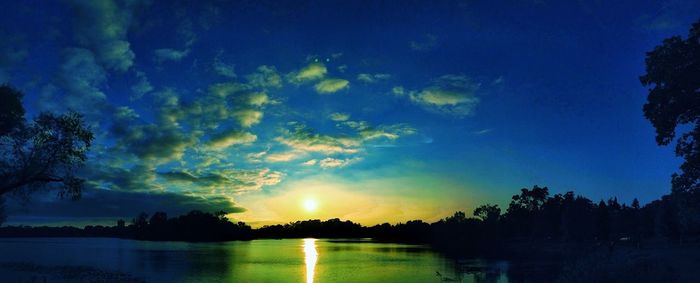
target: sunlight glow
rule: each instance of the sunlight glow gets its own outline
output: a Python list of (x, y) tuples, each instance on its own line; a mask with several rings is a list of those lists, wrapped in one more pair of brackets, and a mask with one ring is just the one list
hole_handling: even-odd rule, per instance
[(306, 283), (313, 283), (314, 279), (314, 273), (315, 267), (318, 257), (318, 255), (315, 244), (316, 239), (307, 239), (303, 239), (303, 245), (305, 258), (306, 274)]
[(317, 200), (308, 198), (310, 199), (304, 199), (303, 204), (304, 210), (308, 212), (312, 212), (316, 211), (318, 207), (318, 203)]

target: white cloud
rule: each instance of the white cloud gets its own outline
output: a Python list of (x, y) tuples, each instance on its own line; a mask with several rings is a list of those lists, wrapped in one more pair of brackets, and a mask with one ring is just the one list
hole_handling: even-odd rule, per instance
[(428, 110), (456, 116), (464, 116), (472, 114), (480, 99), (475, 95), (481, 84), (472, 81), (467, 77), (459, 75), (445, 75), (436, 80), (432, 85), (418, 92), (414, 91), (409, 93), (410, 100)]
[(419, 40), (413, 41), (410, 42), (410, 48), (415, 51), (428, 51), (433, 49), (438, 46), (437, 45), (437, 36), (436, 36), (432, 34), (425, 34), (423, 38)]
[(394, 86), (391, 91), (393, 95), (399, 96), (403, 96), (405, 93), (404, 87), (400, 86)]
[(335, 168), (344, 167), (361, 160), (362, 159), (357, 157), (355, 158), (338, 159), (332, 158), (326, 158), (319, 161), (319, 166), (322, 168)]
[(59, 74), (59, 78), (62, 86), (66, 92), (64, 104), (66, 108), (77, 110), (85, 113), (98, 114), (106, 105), (106, 96), (99, 88), (102, 83), (106, 80), (106, 73), (102, 67), (96, 63), (96, 59), (90, 50), (79, 48), (68, 48), (65, 52), (65, 59), (60, 67)]
[(220, 83), (214, 84), (209, 87), (209, 92), (214, 95), (224, 98), (232, 94), (242, 91), (248, 90), (250, 88), (243, 84), (232, 82), (227, 82), (225, 83)]
[(256, 191), (261, 189), (266, 186), (272, 186), (278, 184), (282, 179), (285, 174), (265, 168), (251, 170), (229, 169), (210, 170), (206, 172), (192, 172), (187, 170), (175, 171), (171, 171), (158, 173), (158, 176), (174, 184), (178, 184), (191, 190), (193, 185), (203, 190), (196, 191), (197, 193), (207, 195), (231, 195), (237, 193), (248, 191)]
[(130, 97), (132, 100), (136, 100), (141, 98), (144, 95), (152, 91), (154, 88), (146, 76), (145, 73), (139, 71), (135, 73), (138, 80), (136, 84), (131, 87), (132, 92), (134, 92), (134, 95)]
[(291, 82), (296, 83), (300, 83), (308, 81), (316, 80), (321, 79), (326, 75), (327, 69), (325, 65), (321, 63), (312, 63), (296, 72), (294, 72), (289, 75)]
[(317, 160), (316, 159), (313, 159), (306, 161), (301, 164), (307, 166), (312, 166), (316, 164), (317, 162)]
[(237, 78), (237, 74), (235, 72), (235, 66), (233, 65), (226, 64), (222, 62), (217, 58), (214, 62), (212, 66), (214, 70), (218, 75), (231, 79)]
[(339, 91), (348, 87), (349, 85), (349, 81), (342, 79), (326, 79), (321, 81), (314, 86), (315, 90), (320, 94), (324, 94), (333, 93)]
[(247, 128), (260, 123), (263, 116), (263, 112), (249, 109), (244, 109), (240, 110), (234, 112), (233, 115), (242, 127)]
[(250, 86), (265, 89), (276, 89), (282, 87), (282, 80), (275, 67), (273, 66), (262, 65), (257, 68), (255, 72), (248, 75), (246, 77)]
[(266, 161), (271, 162), (287, 162), (296, 159), (301, 156), (299, 152), (282, 152), (280, 153), (275, 153), (269, 154), (265, 157)]
[(255, 92), (247, 95), (247, 104), (253, 106), (262, 106), (268, 103), (269, 103), (269, 98), (267, 94), (263, 92)]
[(210, 140), (208, 144), (209, 147), (216, 150), (220, 150), (225, 149), (231, 146), (241, 144), (249, 144), (254, 142), (257, 140), (257, 136), (253, 134), (247, 132), (243, 132), (235, 130), (230, 130), (217, 135), (213, 136)]
[(350, 117), (350, 115), (346, 113), (334, 112), (336, 113), (331, 113), (329, 116), (330, 119), (337, 122), (347, 121)]
[(162, 49), (157, 49), (154, 51), (155, 61), (159, 63), (166, 61), (173, 61), (177, 62), (181, 60), (188, 55), (190, 51), (189, 49), (181, 50), (177, 50), (169, 48), (164, 48)]
[(93, 50), (97, 56), (99, 62), (107, 68), (118, 71), (126, 71), (132, 66), (135, 56), (134, 52), (130, 48), (130, 44), (127, 40), (127, 31), (131, 20), (133, 7), (139, 3), (131, 1), (98, 0), (90, 1), (71, 0), (70, 3), (76, 15), (72, 18), (75, 20), (76, 36), (80, 44)]
[(315, 134), (303, 129), (298, 129), (294, 132), (288, 133), (284, 136), (277, 137), (275, 140), (297, 151), (304, 152), (318, 152), (327, 154), (338, 153), (355, 153), (359, 151), (360, 142), (354, 138), (346, 137), (336, 137), (332, 136)]
[(389, 79), (392, 75), (380, 73), (376, 74), (360, 73), (362, 74), (358, 74), (357, 79), (358, 80), (364, 83), (374, 83), (385, 80)]

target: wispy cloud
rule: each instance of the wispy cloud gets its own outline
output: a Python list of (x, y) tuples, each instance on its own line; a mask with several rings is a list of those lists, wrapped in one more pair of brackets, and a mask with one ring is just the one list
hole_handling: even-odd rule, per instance
[(349, 81), (342, 79), (324, 79), (315, 85), (314, 88), (318, 94), (325, 94), (334, 93), (349, 87)]
[(381, 73), (373, 74), (365, 73), (361, 73), (357, 75), (357, 80), (364, 83), (376, 83), (382, 81), (387, 80), (392, 77), (391, 76), (390, 74)]
[(265, 89), (277, 89), (282, 87), (283, 83), (281, 78), (277, 71), (277, 69), (273, 66), (262, 65), (257, 68), (256, 71), (246, 76), (247, 81), (248, 79), (248, 84), (254, 87)]
[(328, 118), (334, 121), (339, 122), (347, 121), (350, 117), (350, 115), (346, 113), (334, 112), (336, 113), (331, 113)]
[(333, 158), (326, 158), (319, 161), (319, 166), (322, 168), (335, 168), (344, 167), (356, 162), (360, 161), (362, 159), (361, 158), (354, 158), (339, 159)]
[(410, 41), (409, 45), (412, 50), (417, 51), (428, 51), (433, 49), (437, 47), (438, 43), (438, 38), (436, 35), (430, 34), (425, 34), (421, 39), (413, 41)]
[(431, 86), (427, 87), (420, 91), (413, 91), (409, 93), (410, 100), (428, 110), (456, 116), (466, 116), (472, 114), (480, 100), (476, 94), (481, 85), (462, 75), (445, 75), (435, 80)]
[(247, 132), (243, 132), (236, 130), (229, 130), (213, 136), (209, 141), (208, 146), (214, 149), (220, 150), (225, 149), (231, 146), (241, 144), (249, 144), (254, 142), (257, 140), (257, 136), (253, 134)]
[(154, 90), (154, 87), (152, 86), (145, 73), (143, 72), (137, 71), (139, 72), (136, 72), (137, 83), (132, 86), (131, 89), (134, 93), (131, 97), (132, 100), (136, 100), (140, 99), (144, 95)]
[(124, 1), (102, 0), (88, 1), (70, 0), (70, 5), (73, 9), (77, 40), (78, 44), (94, 51), (98, 60), (105, 68), (118, 71), (126, 71), (133, 65), (135, 56), (127, 39), (127, 32), (132, 16), (132, 12), (137, 3), (130, 1)]
[(315, 62), (310, 64), (295, 72), (290, 73), (288, 76), (290, 81), (294, 83), (300, 83), (308, 81), (318, 80), (324, 78), (327, 73), (327, 68), (323, 63), (319, 63)]
[(154, 60), (159, 63), (167, 61), (171, 61), (178, 62), (184, 58), (190, 53), (190, 49), (179, 50), (168, 48), (163, 48), (161, 49), (156, 49), (154, 52)]

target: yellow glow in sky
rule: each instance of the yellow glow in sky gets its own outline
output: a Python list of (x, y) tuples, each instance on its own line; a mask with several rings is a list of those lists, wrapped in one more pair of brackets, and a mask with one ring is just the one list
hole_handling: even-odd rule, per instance
[(316, 211), (318, 207), (318, 201), (312, 198), (308, 198), (303, 201), (303, 206), (304, 210), (308, 212), (312, 212)]
[(470, 194), (468, 189), (462, 189), (463, 184), (451, 184), (439, 179), (391, 178), (365, 179), (359, 182), (344, 180), (335, 176), (315, 176), (310, 178), (286, 183), (273, 194), (259, 193), (242, 195), (236, 199), (240, 205), (247, 208), (246, 212), (229, 215), (230, 219), (246, 222), (254, 227), (273, 224), (282, 224), (299, 220), (316, 219), (324, 220), (338, 218), (368, 225), (380, 224), (384, 222), (396, 223), (419, 219), (431, 222), (453, 214), (457, 210), (470, 212), (474, 207), (470, 200), (484, 198), (476, 194)]

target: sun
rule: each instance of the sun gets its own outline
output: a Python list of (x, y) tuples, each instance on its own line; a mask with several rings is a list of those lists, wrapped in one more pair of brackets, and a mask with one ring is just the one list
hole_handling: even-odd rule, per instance
[(308, 198), (303, 201), (303, 206), (304, 210), (308, 212), (312, 212), (316, 211), (318, 207), (318, 203), (317, 200), (309, 198)]

